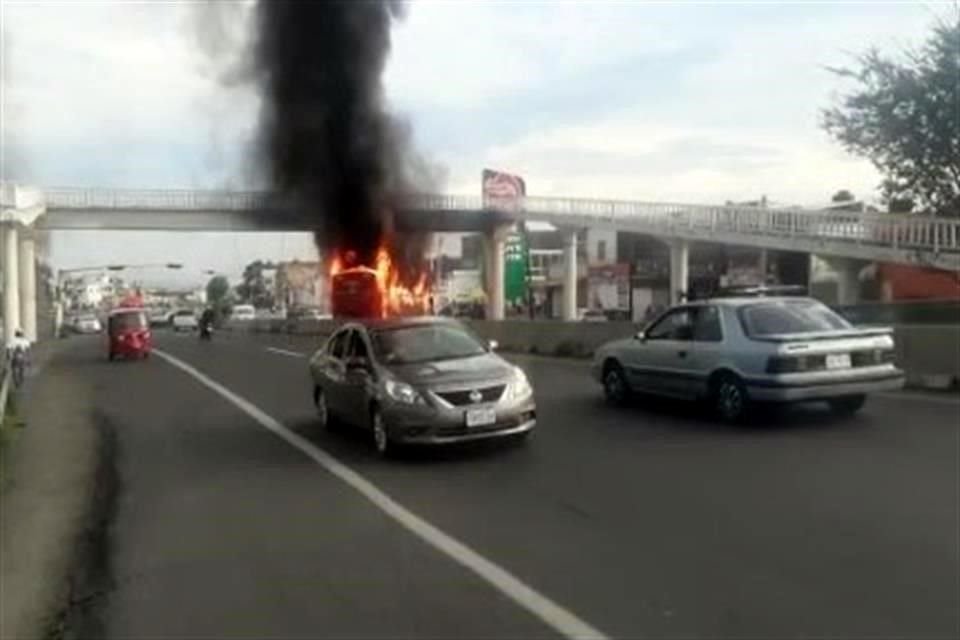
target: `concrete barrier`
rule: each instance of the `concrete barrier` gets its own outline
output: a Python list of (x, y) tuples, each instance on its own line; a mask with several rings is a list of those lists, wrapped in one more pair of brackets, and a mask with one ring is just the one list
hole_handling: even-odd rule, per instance
[[(597, 347), (609, 341), (633, 336), (640, 326), (629, 322), (575, 322), (508, 320), (500, 322), (468, 319), (467, 323), (483, 340), (497, 340), (502, 351), (565, 357), (590, 357)], [(960, 382), (960, 324), (900, 324), (894, 326), (898, 364), (907, 372), (909, 386), (939, 389), (955, 388)], [(248, 323), (246, 327), (234, 327), (238, 331), (246, 331), (325, 336), (333, 332), (339, 323), (333, 320), (304, 320), (290, 321), (273, 319), (265, 320), (258, 319)]]
[(935, 325), (905, 324), (894, 326), (897, 361), (907, 373), (909, 386), (936, 389), (950, 389), (960, 385), (960, 325)]

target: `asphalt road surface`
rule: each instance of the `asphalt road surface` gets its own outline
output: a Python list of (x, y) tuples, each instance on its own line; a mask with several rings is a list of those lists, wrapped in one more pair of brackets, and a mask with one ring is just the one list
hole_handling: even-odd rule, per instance
[[(861, 415), (841, 420), (816, 407), (774, 414), (746, 427), (720, 426), (693, 405), (648, 401), (623, 410), (606, 407), (583, 362), (516, 357), (534, 382), (539, 407), (539, 429), (526, 445), (473, 447), (410, 454), (388, 462), (377, 458), (361, 433), (321, 430), (314, 421), (305, 356), (312, 346), (310, 338), (248, 338), (220, 335), (211, 343), (161, 333), (157, 346), (264, 413), (260, 419), (156, 353), (149, 361), (107, 363), (99, 337), (71, 337), (58, 355), (93, 385), (95, 416), (117, 437), (117, 497), (103, 552), (104, 588), (83, 627), (112, 638), (465, 637), (560, 637), (581, 622), (610, 637), (843, 638), (956, 638), (960, 629), (960, 555), (958, 551), (960, 398), (907, 393), (873, 397)], [(263, 425), (272, 418), (370, 482), (398, 505), (508, 573), (507, 585), (490, 581), (401, 524), (394, 515)], [(551, 618), (540, 596), (571, 618)]]

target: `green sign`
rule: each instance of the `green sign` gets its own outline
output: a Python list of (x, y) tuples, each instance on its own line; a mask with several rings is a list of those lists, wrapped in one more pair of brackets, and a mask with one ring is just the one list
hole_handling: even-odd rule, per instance
[(527, 248), (524, 236), (520, 233), (512, 232), (506, 239), (504, 253), (504, 296), (506, 301), (510, 303), (525, 303), (527, 295), (527, 267), (528, 261)]

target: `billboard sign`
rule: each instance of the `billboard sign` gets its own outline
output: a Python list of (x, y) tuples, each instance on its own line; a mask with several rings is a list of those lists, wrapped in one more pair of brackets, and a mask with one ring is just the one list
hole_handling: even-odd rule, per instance
[(629, 305), (630, 279), (630, 268), (628, 263), (620, 263), (610, 265), (590, 266), (588, 272), (588, 286), (590, 307), (607, 310), (618, 309), (627, 309)]
[(484, 169), (482, 173), (482, 195), (485, 207), (508, 210), (515, 210), (521, 206), (522, 199), (526, 194), (525, 181), (519, 176), (489, 169)]

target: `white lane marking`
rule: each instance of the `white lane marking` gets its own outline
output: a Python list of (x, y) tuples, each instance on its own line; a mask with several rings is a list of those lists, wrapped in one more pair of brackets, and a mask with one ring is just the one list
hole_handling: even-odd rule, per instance
[(605, 640), (608, 636), (526, 584), (501, 567), (401, 505), (365, 478), (329, 454), (294, 432), (253, 404), (180, 359), (159, 349), (154, 349), (154, 353), (230, 401), (262, 426), (308, 456), (325, 469), (365, 497), (394, 520), (426, 543), (471, 571), (510, 599), (567, 638), (590, 638)]
[(304, 358), (308, 355), (300, 352), (287, 350), (279, 348), (269, 347), (265, 347), (266, 350), (275, 353), (293, 357)]

